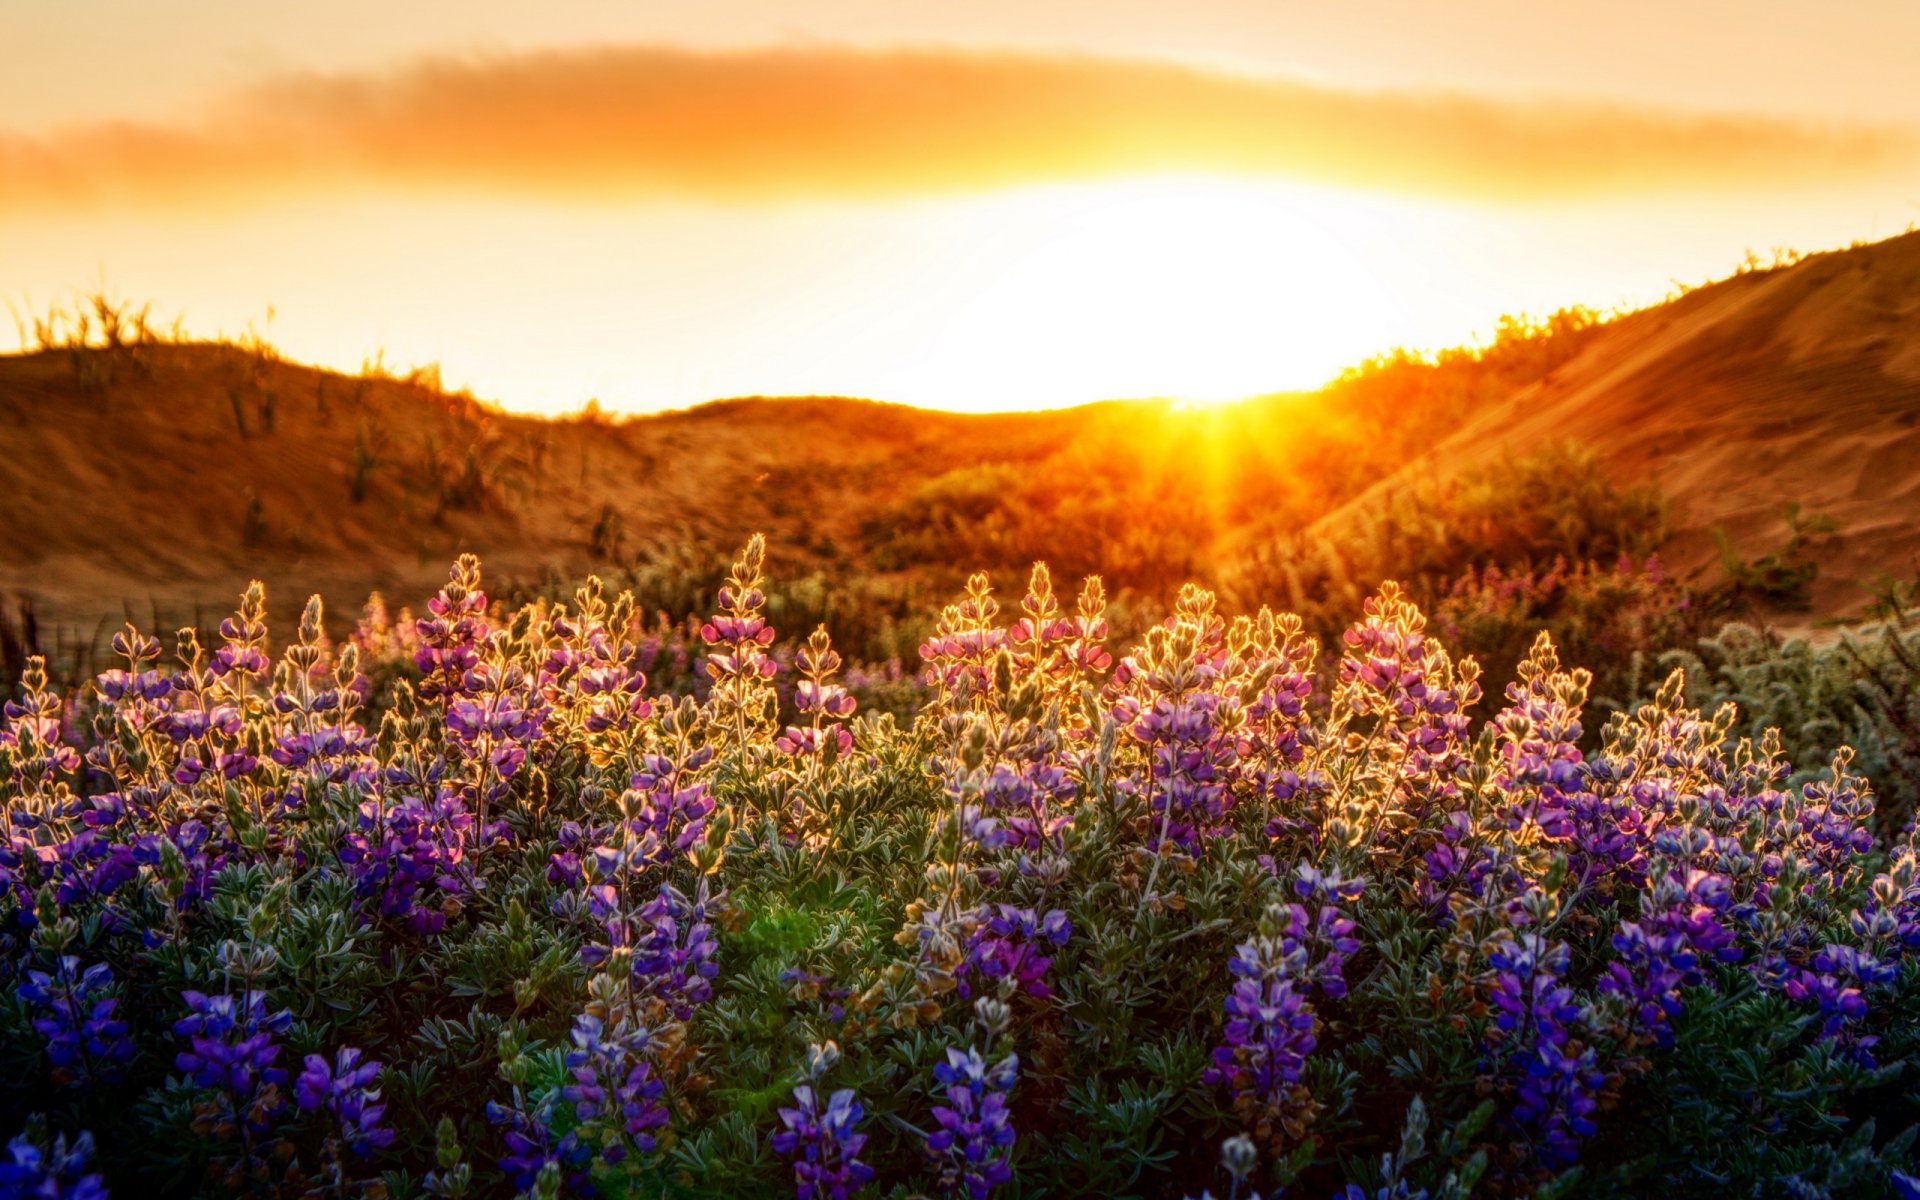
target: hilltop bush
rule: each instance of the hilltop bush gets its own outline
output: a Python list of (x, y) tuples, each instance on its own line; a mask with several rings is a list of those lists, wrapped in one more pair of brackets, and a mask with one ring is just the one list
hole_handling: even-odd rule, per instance
[(1319, 1196), (1914, 1195), (1920, 864), (1911, 832), (1873, 838), (1874, 799), (1842, 748), (1799, 788), (1778, 736), (1734, 737), (1739, 713), (1691, 709), (1678, 672), (1645, 704), (1587, 728), (1589, 677), (1540, 635), (1483, 722), (1479, 665), (1454, 656), (1397, 584), (1384, 584), (1324, 649), (1297, 615), (1230, 614), (1195, 586), (1133, 646), (1114, 644), (1098, 579), (1060, 595), (1043, 567), (1005, 607), (982, 575), (940, 612), (918, 654), (925, 703), (902, 715), (862, 710), (826, 630), (779, 650), (757, 538), (728, 573), (696, 637), (650, 624), (636, 598), (591, 580), (566, 602), (495, 606), (471, 557), (416, 619), (371, 610), (356, 635), (330, 644), (316, 598), (288, 644), (272, 647), (257, 585), (209, 643), (185, 630), (170, 649), (129, 626), (113, 642), (122, 663), (64, 697), (31, 665), (0, 726), (4, 814), (0, 1115), (13, 1130), (0, 1182), (20, 1194), (781, 1196)]
[(1855, 748), (1861, 768), (1875, 781), (1882, 800), (1879, 811), (1882, 827), (1890, 831), (1911, 819), (1920, 800), (1920, 611), (1909, 611), (1853, 629), (1843, 629), (1818, 642), (1802, 636), (1784, 638), (1745, 624), (1729, 624), (1691, 648), (1670, 651), (1659, 660), (1665, 667), (1685, 669), (1690, 700), (1707, 707), (1732, 702), (1741, 708), (1743, 729), (1755, 735), (1767, 728), (1777, 728), (1788, 757), (1804, 763), (1821, 752), (1816, 748), (1845, 742)]

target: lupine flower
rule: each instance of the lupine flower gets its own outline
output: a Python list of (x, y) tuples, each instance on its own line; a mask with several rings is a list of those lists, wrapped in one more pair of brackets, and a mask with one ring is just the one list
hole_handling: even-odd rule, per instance
[(873, 1177), (873, 1170), (857, 1158), (868, 1137), (856, 1131), (865, 1114), (852, 1088), (837, 1089), (822, 1105), (813, 1086), (803, 1083), (793, 1089), (793, 1105), (776, 1110), (783, 1127), (771, 1136), (772, 1149), (790, 1161), (795, 1175), (797, 1200), (844, 1200)]
[(51, 973), (31, 969), (17, 990), (21, 998), (41, 1014), (32, 1018), (33, 1027), (47, 1039), (47, 1051), (56, 1084), (63, 1086), (115, 1080), (134, 1053), (126, 1022), (113, 1016), (119, 998), (113, 994), (112, 970), (102, 962), (82, 968), (76, 956), (62, 956)]
[(1223, 1043), (1214, 1049), (1203, 1082), (1225, 1086), (1235, 1113), (1260, 1142), (1273, 1142), (1281, 1132), (1297, 1138), (1313, 1114), (1313, 1104), (1299, 1081), (1304, 1062), (1317, 1046), (1315, 1013), (1307, 1001), (1305, 977), (1310, 969), (1303, 937), (1307, 931), (1304, 911), (1297, 905), (1269, 905), (1255, 938), (1238, 946), (1228, 966), (1236, 979), (1225, 1001), (1226, 1021)]
[(965, 959), (956, 974), (958, 996), (970, 999), (978, 989), (990, 995), (998, 981), (1009, 981), (1016, 990), (1042, 999), (1053, 994), (1045, 979), (1052, 960), (1044, 948), (1064, 945), (1072, 930), (1065, 912), (1054, 909), (1039, 917), (1033, 909), (1021, 909), (1008, 904), (986, 905), (967, 944)]
[(548, 1163), (557, 1164), (567, 1185), (578, 1190), (589, 1185), (589, 1170), (594, 1158), (592, 1148), (582, 1143), (573, 1130), (556, 1139), (542, 1111), (529, 1112), (520, 1108), (489, 1101), (484, 1110), (489, 1123), (499, 1127), (505, 1151), (496, 1161), (517, 1194), (530, 1191)]
[[(1043, 562), (1033, 565), (1027, 591), (1021, 602), (1021, 615), (1005, 632), (1004, 641), (1017, 677), (1039, 681), (1044, 700), (1066, 706), (1077, 700), (1090, 678), (1098, 678), (1112, 666), (1113, 658), (1103, 645), (1108, 633), (1105, 589), (1099, 577), (1090, 575), (1083, 583), (1073, 615), (1065, 614), (1055, 593), (1049, 570)], [(1084, 723), (1068, 718), (1069, 735), (1081, 732)]]
[(798, 666), (804, 677), (796, 686), (794, 700), (795, 711), (810, 721), (806, 726), (790, 726), (776, 739), (775, 746), (785, 753), (806, 756), (818, 754), (828, 740), (833, 743), (838, 754), (847, 754), (853, 746), (852, 736), (842, 722), (854, 712), (857, 703), (844, 687), (831, 681), (841, 664), (841, 656), (832, 650), (827, 630), (823, 626), (817, 629), (799, 655)]
[(673, 752), (652, 753), (642, 756), (640, 769), (631, 775), (633, 830), (642, 839), (639, 852), (644, 863), (664, 864), (684, 855), (705, 837), (708, 819), (716, 806), (706, 768), (713, 757), (713, 748), (684, 746)]
[(63, 1133), (48, 1144), (23, 1134), (10, 1139), (0, 1160), (0, 1197), (39, 1200), (108, 1200), (108, 1191), (100, 1174), (85, 1171), (95, 1150), (91, 1133), (81, 1131), (70, 1142)]
[(342, 1141), (354, 1156), (364, 1158), (392, 1143), (395, 1133), (379, 1124), (386, 1107), (379, 1103), (380, 1091), (375, 1084), (382, 1064), (377, 1060), (362, 1060), (362, 1051), (352, 1046), (339, 1049), (332, 1065), (321, 1055), (308, 1055), (294, 1085), (295, 1102), (302, 1111), (313, 1112), (324, 1108), (336, 1121)]
[(1689, 870), (1683, 880), (1670, 873), (1659, 879), (1643, 898), (1639, 920), (1622, 922), (1611, 943), (1621, 959), (1611, 964), (1599, 987), (1624, 996), (1633, 1006), (1638, 1027), (1664, 1047), (1672, 1044), (1669, 1020), (1680, 1012), (1680, 989), (1708, 983), (1705, 967), (1708, 960), (1736, 961), (1741, 957), (1732, 932), (1720, 921), (1731, 900), (1726, 879), (1709, 873)]
[(176, 1066), (198, 1086), (219, 1092), (220, 1108), (206, 1115), (217, 1130), (236, 1120), (253, 1133), (264, 1132), (286, 1107), (281, 1090), (287, 1079), (285, 1070), (275, 1064), (281, 1049), (274, 1039), (288, 1030), (292, 1014), (286, 1010), (268, 1014), (265, 993), (253, 989), (241, 995), (183, 992), (190, 1014), (173, 1024), (175, 1036), (187, 1039), (191, 1048), (176, 1055)]
[(444, 703), (462, 693), (467, 675), (479, 662), (480, 649), (491, 630), (486, 619), (487, 597), (481, 589), (480, 561), (472, 555), (461, 555), (451, 571), (449, 581), (428, 604), (430, 615), (415, 622), (418, 643), (413, 659), (422, 676), (419, 695), (429, 702)]
[[(475, 823), (462, 797), (443, 788), (430, 803), (416, 796), (404, 796), (398, 803), (384, 806), (378, 798), (360, 804), (356, 831), (346, 835), (339, 853), (360, 896), (377, 899), (379, 913), (400, 919), (419, 936), (433, 936), (445, 926), (447, 903), (458, 899), (471, 886), (471, 869), (466, 858)], [(437, 897), (442, 898), (439, 907), (429, 903)]]
[(671, 885), (662, 884), (656, 896), (639, 911), (645, 931), (634, 947), (633, 970), (644, 994), (657, 998), (676, 1021), (690, 1020), (694, 1007), (712, 998), (712, 980), (718, 975), (718, 940), (709, 919), (717, 898), (710, 896), (708, 877), (702, 875), (692, 899)]
[(1547, 942), (1531, 932), (1503, 940), (1488, 959), (1494, 973), (1491, 1000), (1504, 1060), (1516, 1089), (1510, 1117), (1515, 1126), (1528, 1133), (1543, 1164), (1557, 1169), (1576, 1160), (1579, 1143), (1597, 1130), (1590, 1118), (1598, 1103), (1596, 1095), (1605, 1078), (1596, 1065), (1595, 1050), (1574, 1036), (1583, 1016), (1570, 988), (1561, 982), (1570, 961), (1566, 945)]
[(1582, 753), (1577, 746), (1582, 730), (1579, 717), (1592, 676), (1583, 669), (1563, 673), (1550, 638), (1542, 631), (1527, 658), (1518, 666), (1518, 678), (1505, 689), (1509, 704), (1494, 720), (1500, 732), (1500, 771), (1495, 781), (1506, 800), (1501, 815), (1510, 832), (1535, 831), (1539, 837), (1554, 841), (1567, 839), (1574, 833), (1573, 796), (1585, 790)]
[(1143, 796), (1150, 817), (1145, 848), (1152, 857), (1155, 878), (1165, 853), (1173, 848), (1193, 857), (1201, 854), (1204, 841), (1222, 833), (1234, 799), (1230, 786), (1239, 757), (1239, 734), (1245, 719), (1239, 689), (1226, 679), (1229, 664), (1223, 624), (1215, 612), (1213, 594), (1190, 585), (1182, 589), (1173, 618), (1149, 631), (1144, 649), (1121, 660), (1112, 679), (1120, 694), (1110, 713), (1123, 735), (1142, 746), (1148, 770), (1116, 781), (1122, 791)]
[(764, 539), (756, 533), (749, 541), (718, 594), (718, 612), (700, 628), (700, 636), (709, 648), (704, 671), (713, 684), (709, 696), (716, 725), (736, 741), (735, 752), (747, 755), (754, 735), (770, 722), (775, 699), (767, 683), (778, 671), (777, 663), (766, 651), (776, 635), (762, 613), (767, 599), (763, 589)]
[(1018, 1074), (1018, 1057), (1011, 1053), (990, 1065), (975, 1047), (964, 1051), (950, 1048), (934, 1073), (946, 1103), (932, 1109), (937, 1129), (926, 1137), (926, 1148), (939, 1165), (943, 1187), (964, 1188), (971, 1200), (984, 1200), (995, 1187), (1011, 1178), (1010, 1154), (1016, 1139), (1008, 1108), (1008, 1095)]
[(614, 1136), (607, 1138), (601, 1157), (609, 1163), (622, 1161), (629, 1147), (642, 1153), (652, 1153), (656, 1144), (652, 1131), (666, 1125), (669, 1113), (659, 1099), (665, 1088), (653, 1075), (647, 1056), (647, 1034), (635, 1026), (624, 1032), (610, 1032), (597, 1016), (586, 1012), (576, 1016), (570, 1036), (572, 1046), (565, 1059), (570, 1080), (560, 1091), (561, 1098), (573, 1105), (575, 1116), (584, 1125), (602, 1121)]
[(974, 573), (967, 581), (964, 599), (943, 609), (936, 620), (935, 632), (917, 649), (926, 666), (924, 681), (936, 690), (935, 710), (946, 714), (971, 706), (991, 690), (995, 657), (1006, 642), (1007, 632), (994, 623), (1000, 609), (985, 573)]
[(1851, 946), (1830, 943), (1813, 956), (1808, 966), (1787, 973), (1780, 986), (1790, 1000), (1815, 1007), (1821, 1020), (1819, 1037), (1838, 1046), (1845, 1054), (1868, 1067), (1875, 1065), (1871, 1050), (1879, 1038), (1857, 1032), (1857, 1027), (1867, 1014), (1866, 988), (1891, 983), (1898, 972), (1895, 967)]
[(1304, 862), (1298, 865), (1291, 890), (1307, 904), (1288, 905), (1283, 955), (1298, 947), (1303, 963), (1299, 978), (1332, 999), (1344, 999), (1347, 989), (1344, 972), (1345, 961), (1360, 948), (1359, 940), (1353, 936), (1356, 925), (1341, 907), (1359, 896), (1365, 888), (1365, 879), (1345, 879), (1337, 868), (1322, 870)]

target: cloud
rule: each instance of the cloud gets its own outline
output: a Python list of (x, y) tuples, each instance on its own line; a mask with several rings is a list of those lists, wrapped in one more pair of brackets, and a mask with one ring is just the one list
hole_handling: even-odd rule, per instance
[(1435, 195), (1530, 201), (1684, 190), (1773, 188), (1891, 173), (1913, 167), (1920, 138), (1905, 128), (1819, 125), (1758, 116), (1704, 116), (1567, 101), (1524, 102), (1425, 92), (1361, 92), (1149, 62), (1072, 56), (927, 50), (869, 51), (816, 47), (709, 53), (658, 47), (615, 47), (473, 59), (430, 59), (384, 74), (279, 77), (226, 99), (196, 123), (109, 123), (36, 135), (0, 133), (0, 211), (122, 205), (200, 208), (350, 188), (600, 200), (672, 196), (752, 202), (929, 194), (1161, 170), (1196, 170), (1283, 177)]

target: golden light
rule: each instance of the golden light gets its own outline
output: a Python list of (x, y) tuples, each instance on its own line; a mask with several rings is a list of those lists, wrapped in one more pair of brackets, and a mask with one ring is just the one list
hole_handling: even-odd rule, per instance
[(957, 303), (904, 393), (953, 407), (1021, 408), (1120, 397), (1161, 396), (1200, 403), (1317, 385), (1343, 367), (1398, 340), (1405, 323), (1392, 297), (1349, 247), (1313, 217), (1307, 189), (1212, 177), (1161, 177), (1027, 191), (1011, 197), (979, 201), (1003, 233), (987, 241), (1001, 253), (981, 287)]

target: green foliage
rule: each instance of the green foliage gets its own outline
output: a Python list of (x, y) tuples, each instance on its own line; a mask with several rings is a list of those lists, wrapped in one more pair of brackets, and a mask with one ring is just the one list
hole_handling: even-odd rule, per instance
[[(1744, 624), (1729, 624), (1690, 649), (1672, 651), (1658, 659), (1662, 666), (1686, 668), (1690, 700), (1707, 709), (1728, 701), (1740, 706), (1746, 733), (1756, 737), (1766, 729), (1778, 729), (1788, 757), (1800, 764), (1817, 762), (1820, 747), (1843, 743), (1855, 747), (1863, 771), (1876, 783), (1881, 828), (1892, 831), (1914, 817), (1920, 801), (1920, 611), (1907, 611), (1894, 618), (1845, 629), (1788, 638)], [(1812, 773), (1804, 770), (1793, 781), (1805, 783)]]

